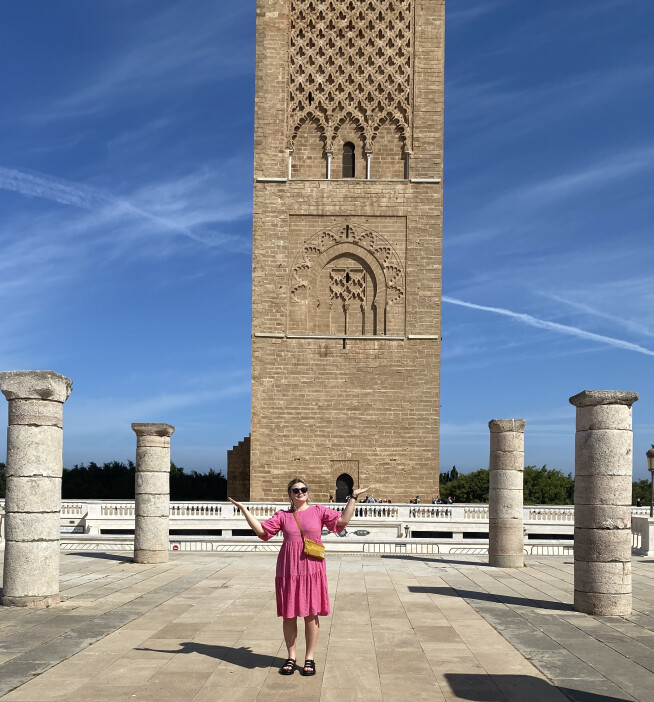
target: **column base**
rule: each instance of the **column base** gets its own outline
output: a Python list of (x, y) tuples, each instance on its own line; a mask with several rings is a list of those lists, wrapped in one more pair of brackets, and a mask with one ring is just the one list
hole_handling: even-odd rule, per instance
[(47, 596), (12, 596), (4, 595), (2, 599), (2, 606), (35, 608), (46, 608), (60, 603), (60, 593)]
[(522, 553), (515, 555), (489, 555), (489, 564), (491, 567), (508, 568), (524, 568), (524, 556)]
[(607, 594), (583, 592), (574, 590), (574, 609), (585, 614), (600, 616), (627, 616), (632, 614), (632, 594)]
[(134, 563), (141, 564), (153, 564), (166, 563), (168, 560), (168, 551), (164, 551), (144, 550), (140, 549), (134, 551)]

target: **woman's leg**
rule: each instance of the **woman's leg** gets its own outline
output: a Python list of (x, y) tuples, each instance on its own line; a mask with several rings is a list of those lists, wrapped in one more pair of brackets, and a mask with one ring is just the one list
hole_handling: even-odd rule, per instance
[(319, 620), (318, 616), (313, 615), (304, 618), (305, 624), (306, 652), (305, 658), (313, 660), (314, 658), (314, 654), (319, 635)]
[(296, 650), (297, 628), (297, 620), (294, 616), (293, 618), (283, 618), (283, 630), (285, 642), (288, 650), (288, 658), (296, 659)]

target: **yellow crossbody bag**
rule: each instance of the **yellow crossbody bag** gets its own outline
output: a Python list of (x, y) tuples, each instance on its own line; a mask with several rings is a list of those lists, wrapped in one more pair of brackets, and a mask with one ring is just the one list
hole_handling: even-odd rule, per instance
[(315, 541), (305, 538), (297, 516), (295, 512), (292, 512), (299, 530), (303, 539), (304, 547), (304, 553), (309, 556), (323, 561), (325, 557), (325, 547), (321, 544)]

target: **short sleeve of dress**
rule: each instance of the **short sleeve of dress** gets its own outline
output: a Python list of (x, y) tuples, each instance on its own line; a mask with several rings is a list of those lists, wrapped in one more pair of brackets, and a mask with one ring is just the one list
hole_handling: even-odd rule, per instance
[(264, 530), (264, 535), (257, 535), (262, 541), (267, 541), (277, 534), (281, 528), (282, 524), (282, 516), (283, 512), (281, 510), (276, 512), (273, 516), (261, 523), (261, 525)]
[(341, 513), (335, 510), (320, 505), (322, 512), (321, 516), (323, 525), (330, 531), (337, 533), (341, 533), (345, 529), (345, 525), (337, 525), (337, 522), (341, 516)]

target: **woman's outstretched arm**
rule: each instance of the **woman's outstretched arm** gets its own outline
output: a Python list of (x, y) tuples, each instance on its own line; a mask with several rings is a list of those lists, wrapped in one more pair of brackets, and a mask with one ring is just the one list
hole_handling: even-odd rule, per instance
[(242, 513), (246, 519), (249, 525), (257, 536), (262, 536), (266, 534), (259, 520), (251, 514), (247, 508), (242, 504), (229, 497), (228, 496), (228, 500), (238, 508)]
[[(349, 499), (345, 508), (337, 522), (337, 526), (347, 526), (354, 513), (356, 501), (356, 499)], [(352, 491), (352, 497), (357, 498), (361, 494), (367, 491), (370, 487), (369, 485), (368, 487), (355, 490)]]

